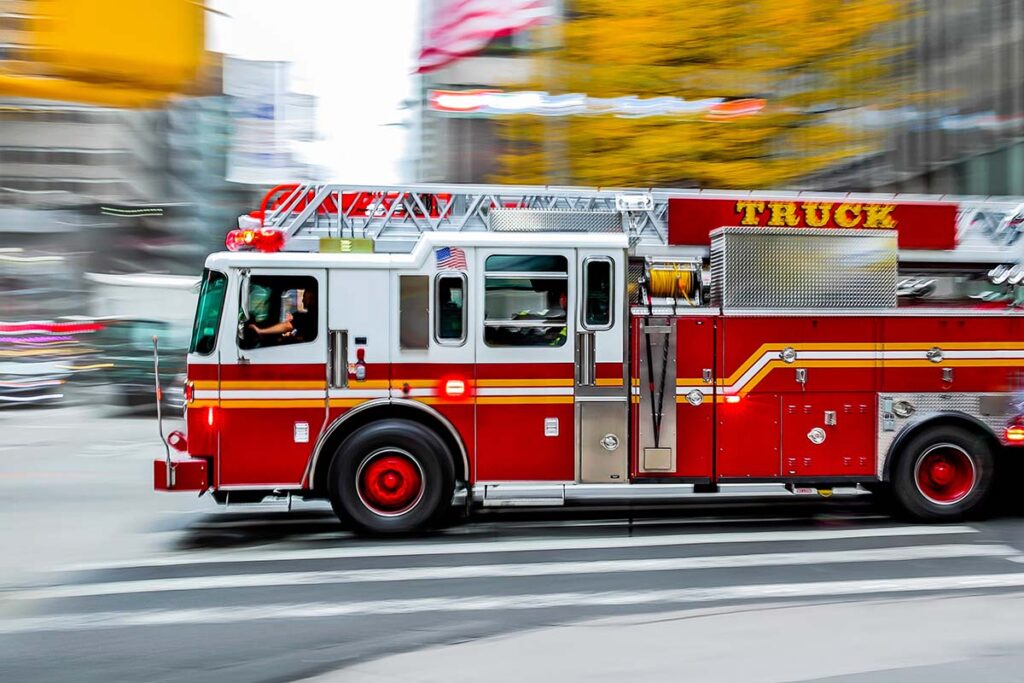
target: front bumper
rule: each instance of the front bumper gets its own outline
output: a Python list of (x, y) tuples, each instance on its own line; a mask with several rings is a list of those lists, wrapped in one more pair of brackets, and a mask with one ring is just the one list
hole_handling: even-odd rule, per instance
[(155, 459), (153, 464), (154, 468), (154, 489), (158, 491), (197, 491), (201, 493), (210, 488), (210, 470), (208, 461), (202, 458), (184, 457), (179, 459), (172, 458), (169, 467), (167, 459)]

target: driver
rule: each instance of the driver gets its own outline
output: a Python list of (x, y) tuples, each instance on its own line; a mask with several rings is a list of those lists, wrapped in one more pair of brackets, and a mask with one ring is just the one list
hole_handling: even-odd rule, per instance
[(267, 337), (279, 336), (282, 343), (299, 343), (316, 339), (316, 297), (313, 289), (304, 289), (302, 297), (302, 309), (287, 315), (284, 321), (265, 328), (259, 328), (254, 323), (248, 326), (257, 333), (261, 339)]

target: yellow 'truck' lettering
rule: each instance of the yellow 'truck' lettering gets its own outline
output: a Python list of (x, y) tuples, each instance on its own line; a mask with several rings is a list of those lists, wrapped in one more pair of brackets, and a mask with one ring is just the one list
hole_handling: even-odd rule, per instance
[(828, 225), (832, 207), (832, 203), (811, 203), (803, 203), (805, 222), (808, 227), (822, 227)]
[(844, 203), (839, 206), (835, 214), (835, 223), (841, 227), (848, 228), (854, 228), (858, 226), (862, 219), (862, 205)]
[(869, 228), (895, 228), (897, 224), (891, 214), (896, 207), (893, 205), (866, 205), (866, 217), (864, 227)]
[(768, 224), (770, 226), (785, 226), (794, 227), (798, 225), (799, 220), (796, 211), (797, 208), (795, 203), (783, 202), (770, 202), (768, 205), (771, 211), (771, 215)]
[(738, 201), (736, 204), (736, 210), (742, 212), (743, 216), (740, 222), (741, 225), (759, 225), (759, 221), (758, 214), (763, 211), (765, 205), (763, 201), (759, 202), (755, 201)]

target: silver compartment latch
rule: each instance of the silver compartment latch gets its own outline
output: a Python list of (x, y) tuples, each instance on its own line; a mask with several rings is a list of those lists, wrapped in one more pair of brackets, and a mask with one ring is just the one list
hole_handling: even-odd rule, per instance
[(713, 373), (712, 369), (708, 368), (704, 368), (702, 371), (702, 381), (707, 384), (711, 384), (713, 380)]
[(795, 370), (795, 378), (796, 382), (802, 385), (805, 385), (807, 380), (807, 370), (803, 368), (799, 368)]

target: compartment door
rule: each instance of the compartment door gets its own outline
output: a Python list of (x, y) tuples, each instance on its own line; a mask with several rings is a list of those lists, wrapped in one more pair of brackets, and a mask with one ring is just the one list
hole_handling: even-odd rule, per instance
[(839, 477), (873, 475), (875, 467), (875, 394), (839, 393), (808, 393), (789, 393), (782, 396), (782, 453), (783, 477)]
[(710, 481), (713, 477), (713, 455), (716, 406), (715, 358), (716, 318), (712, 316), (684, 316), (672, 318), (655, 316), (633, 318), (633, 358), (638, 360), (634, 363), (635, 411), (637, 442), (634, 470), (636, 478), (672, 478), (698, 482)]

